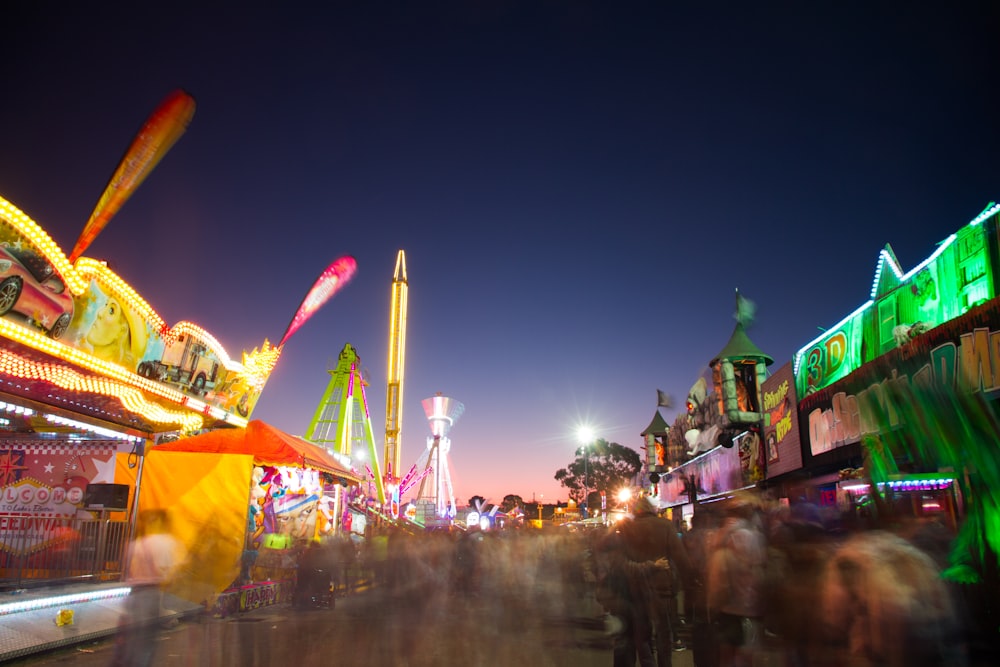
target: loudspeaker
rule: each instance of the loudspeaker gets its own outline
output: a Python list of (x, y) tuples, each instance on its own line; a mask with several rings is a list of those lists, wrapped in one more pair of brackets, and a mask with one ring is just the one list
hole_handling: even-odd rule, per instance
[(123, 484), (96, 483), (87, 485), (84, 497), (84, 506), (89, 509), (100, 509), (122, 511), (127, 510), (129, 494), (129, 485)]

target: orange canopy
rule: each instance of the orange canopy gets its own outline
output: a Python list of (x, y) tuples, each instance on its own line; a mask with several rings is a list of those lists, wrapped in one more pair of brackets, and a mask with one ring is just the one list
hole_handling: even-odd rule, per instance
[(251, 420), (245, 428), (220, 428), (199, 435), (157, 445), (154, 449), (164, 451), (245, 454), (253, 455), (255, 465), (293, 465), (314, 468), (357, 483), (361, 481), (356, 474), (340, 463), (322, 447), (282, 431), (259, 420)]

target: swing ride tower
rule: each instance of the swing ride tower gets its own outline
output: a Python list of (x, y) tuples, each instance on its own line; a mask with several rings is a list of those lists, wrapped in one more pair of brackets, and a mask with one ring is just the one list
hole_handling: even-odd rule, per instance
[(343, 347), (334, 370), (328, 370), (331, 378), (306, 432), (304, 439), (337, 454), (351, 458), (356, 447), (370, 462), (369, 474), (375, 486), (379, 503), (383, 505), (386, 501), (385, 489), (375, 445), (369, 412), (364, 388), (367, 384), (362, 375), (360, 359), (352, 345), (348, 343)]
[(439, 393), (433, 397), (422, 400), (422, 405), (429, 422), (432, 435), (427, 438), (427, 446), (416, 466), (423, 466), (423, 474), (417, 496), (419, 500), (433, 501), (438, 517), (455, 517), (456, 507), (448, 457), (451, 445), (448, 435), (451, 428), (464, 411), (464, 404)]

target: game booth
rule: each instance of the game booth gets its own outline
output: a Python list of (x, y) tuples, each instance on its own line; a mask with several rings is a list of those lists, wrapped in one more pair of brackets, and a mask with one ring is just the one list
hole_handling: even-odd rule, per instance
[[(360, 484), (358, 476), (324, 449), (255, 419), (244, 428), (222, 429), (157, 445), (148, 450), (140, 477), (139, 511), (161, 508), (169, 511), (174, 534), (184, 542), (189, 556), (171, 591), (180, 597), (204, 605), (220, 616), (288, 600), (294, 583), (298, 555), (313, 542), (351, 530), (346, 498)], [(135, 470), (120, 459), (117, 479), (135, 487)]]

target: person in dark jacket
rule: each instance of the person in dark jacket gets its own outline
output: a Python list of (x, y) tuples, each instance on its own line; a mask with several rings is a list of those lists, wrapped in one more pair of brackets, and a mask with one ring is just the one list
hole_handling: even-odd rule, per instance
[(656, 667), (651, 619), (651, 593), (648, 583), (644, 564), (629, 560), (625, 555), (620, 531), (614, 531), (607, 536), (597, 548), (602, 563), (598, 599), (609, 615), (606, 620), (609, 632), (613, 632), (613, 667), (634, 667), (637, 659), (640, 667)]
[[(633, 518), (620, 523), (617, 533), (617, 543), (624, 563), (622, 578), (627, 581), (630, 601), (630, 618), (625, 620), (632, 632), (625, 634), (632, 639), (631, 647), (626, 641), (619, 652), (616, 646), (615, 665), (633, 665), (637, 654), (642, 665), (653, 664), (662, 667), (670, 667), (673, 642), (670, 606), (676, 604), (676, 592), (674, 588), (674, 573), (682, 581), (690, 578), (692, 569), (687, 554), (672, 522), (659, 516), (657, 502), (648, 497), (642, 497), (634, 505)], [(655, 654), (655, 663), (649, 658)], [(630, 655), (618, 655), (630, 651)]]
[(299, 556), (295, 589), (293, 599), (294, 606), (302, 608), (329, 608), (335, 605), (335, 599), (332, 594), (332, 587), (334, 567), (330, 549), (316, 541), (311, 541)]

